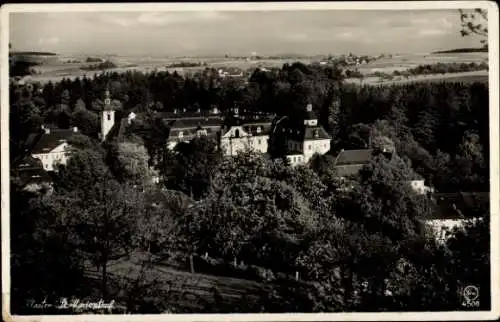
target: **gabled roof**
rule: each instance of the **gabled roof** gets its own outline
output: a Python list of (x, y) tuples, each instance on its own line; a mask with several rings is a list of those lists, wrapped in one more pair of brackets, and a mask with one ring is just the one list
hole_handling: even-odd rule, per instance
[(68, 139), (76, 133), (73, 130), (69, 129), (68, 130), (64, 129), (65, 130), (59, 129), (53, 129), (48, 133), (43, 133), (31, 152), (33, 154), (48, 153), (63, 143), (67, 142)]
[(307, 120), (316, 120), (317, 118), (317, 116), (314, 111), (310, 110), (311, 111), (306, 111), (304, 118)]
[(39, 183), (50, 182), (53, 180), (49, 175), (43, 168), (42, 162), (38, 159), (30, 156), (26, 156), (16, 163), (12, 170), (12, 177), (18, 179), (23, 186), (34, 183)]
[(42, 134), (43, 133), (30, 133), (28, 137), (24, 143), (24, 149), (28, 151), (33, 149), (34, 145), (37, 143), (40, 138)]
[(196, 129), (199, 125), (204, 128), (209, 127), (221, 127), (223, 123), (223, 119), (219, 117), (220, 118), (198, 118), (180, 119), (176, 119), (169, 122), (170, 129), (187, 129), (192, 128)]
[(358, 174), (365, 165), (366, 164), (348, 164), (344, 165), (339, 165), (334, 167), (335, 171), (335, 174), (339, 177), (350, 177)]
[(303, 126), (303, 125), (296, 128), (290, 127), (284, 131), (290, 140), (300, 141), (309, 140), (318, 140), (331, 139), (330, 135), (326, 132), (322, 126)]
[(335, 166), (348, 165), (363, 165), (368, 164), (371, 160), (373, 156), (373, 149), (358, 149), (356, 150), (341, 150), (336, 159), (335, 160)]
[[(179, 129), (171, 129), (167, 141), (170, 142), (180, 142), (189, 141), (193, 139), (198, 136), (198, 131), (201, 130), (205, 130), (207, 134), (205, 135), (209, 138), (215, 138), (217, 135), (217, 130), (209, 127), (210, 128), (201, 128), (197, 127), (199, 128)], [(182, 137), (179, 137), (180, 132), (182, 132)]]
[[(258, 136), (269, 135), (269, 133), (271, 129), (271, 124), (268, 122), (264, 123), (246, 123), (242, 126), (245, 131), (253, 136)], [(260, 127), (260, 133), (259, 130), (258, 130)]]
[[(238, 126), (242, 127), (244, 131), (253, 136), (260, 135), (268, 135), (271, 129), (272, 125), (272, 119), (269, 115), (249, 114), (243, 115), (230, 115), (224, 120), (223, 127), (223, 133), (227, 133), (232, 127)], [(257, 134), (259, 126), (261, 128), (261, 132)]]
[(171, 112), (157, 112), (157, 115), (167, 120), (197, 118), (221, 118), (220, 114), (215, 114), (210, 111), (202, 110), (204, 111), (178, 111), (177, 113)]
[(476, 210), (482, 206), (488, 205), (489, 201), (489, 192), (458, 192), (456, 193), (436, 193), (432, 195), (434, 204), (434, 210), (429, 216), (420, 219), (428, 220), (463, 219), (468, 219), (487, 214), (478, 214)]
[(14, 164), (13, 165), (13, 170), (17, 171), (21, 171), (35, 169), (42, 169), (43, 171), (43, 165), (41, 161), (37, 158), (35, 158), (30, 155), (28, 155), (18, 161)]

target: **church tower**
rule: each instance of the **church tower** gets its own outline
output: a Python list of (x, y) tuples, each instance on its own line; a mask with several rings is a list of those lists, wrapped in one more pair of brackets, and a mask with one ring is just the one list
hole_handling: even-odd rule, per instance
[(313, 127), (318, 125), (317, 117), (316, 116), (312, 109), (312, 104), (308, 104), (306, 108), (306, 116), (304, 120), (304, 125)]
[(102, 113), (101, 114), (101, 131), (100, 135), (101, 141), (105, 141), (106, 138), (109, 133), (113, 127), (114, 126), (115, 118), (114, 120), (115, 115), (115, 111), (113, 110), (111, 106), (111, 102), (110, 93), (108, 89), (105, 91), (104, 106)]

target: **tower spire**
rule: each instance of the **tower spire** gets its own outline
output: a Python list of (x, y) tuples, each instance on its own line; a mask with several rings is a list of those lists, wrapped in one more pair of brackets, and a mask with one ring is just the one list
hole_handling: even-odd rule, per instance
[(104, 110), (108, 110), (111, 109), (111, 97), (109, 89), (109, 83), (106, 87), (106, 89), (104, 95)]
[(115, 120), (114, 121), (115, 112), (111, 105), (111, 97), (109, 89), (109, 85), (107, 85), (106, 88), (104, 95), (104, 105), (103, 110), (101, 114), (101, 129), (100, 136), (102, 141), (104, 141), (111, 130), (113, 128)]

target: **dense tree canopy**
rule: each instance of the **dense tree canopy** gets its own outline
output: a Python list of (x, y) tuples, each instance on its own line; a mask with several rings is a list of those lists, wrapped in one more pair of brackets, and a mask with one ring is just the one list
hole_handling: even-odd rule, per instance
[[(489, 272), (487, 227), (479, 222), (454, 233), (447, 245), (440, 245), (422, 236), (418, 219), (432, 212), (431, 199), (414, 192), (407, 183), (421, 176), (439, 192), (489, 191), (489, 133), (488, 86), (480, 83), (411, 83), (403, 85), (363, 86), (342, 83), (342, 72), (336, 68), (293, 63), (271, 71), (254, 70), (247, 83), (220, 78), (215, 70), (208, 68), (187, 78), (165, 72), (142, 73), (138, 72), (112, 73), (27, 87), (11, 85), (11, 155), (13, 159), (23, 154), (25, 140), (44, 123), (54, 123), (60, 127), (78, 126), (81, 132), (69, 141), (75, 150), (66, 165), (61, 165), (54, 177), (53, 193), (32, 195), (12, 185), (12, 262), (18, 273), (13, 273), (13, 297), (20, 299), (25, 294), (35, 297), (52, 290), (54, 294), (83, 295), (87, 290), (77, 289), (89, 266), (99, 269), (99, 292), (106, 298), (113, 290), (108, 264), (115, 260), (129, 261), (135, 251), (167, 258), (161, 265), (189, 265), (196, 271), (195, 258), (204, 258), (205, 263), (220, 262), (225, 272), (259, 271), (251, 277), (266, 284), (260, 303), (263, 311), (429, 310), (461, 308), (457, 291), (466, 283), (475, 283), (486, 291), (489, 284), (478, 280)], [(268, 158), (248, 150), (231, 158), (223, 158), (214, 139), (203, 137), (178, 144), (172, 152), (165, 148), (170, 128), (160, 113), (178, 110), (208, 110), (215, 106), (224, 112), (235, 106), (248, 110), (273, 113), (283, 120), (301, 116), (310, 102), (319, 122), (332, 136), (331, 151), (325, 155), (315, 155), (308, 165), (291, 167), (280, 158)], [(110, 90), (117, 111), (117, 121), (132, 111), (139, 115), (118, 139), (101, 144), (96, 141), (105, 88)], [(333, 166), (339, 150), (372, 148), (378, 154), (348, 185), (337, 177)], [(158, 186), (151, 185), (151, 168), (159, 169), (162, 180)], [(175, 305), (166, 297), (154, 305), (166, 310)], [(32, 286), (21, 281), (28, 271), (33, 271)], [(144, 304), (152, 299), (139, 292), (135, 297)], [(150, 294), (160, 291), (158, 285), (152, 285)]]

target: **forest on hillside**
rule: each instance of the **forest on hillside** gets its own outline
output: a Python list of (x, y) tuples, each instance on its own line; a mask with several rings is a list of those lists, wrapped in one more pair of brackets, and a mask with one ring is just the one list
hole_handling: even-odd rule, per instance
[[(255, 71), (247, 82), (220, 78), (215, 70), (209, 68), (188, 78), (166, 72), (142, 73), (132, 71), (31, 86), (10, 86), (11, 159), (21, 156), (26, 137), (46, 123), (82, 129), (71, 142), (78, 150), (55, 177), (53, 194), (30, 194), (11, 182), (12, 294), (13, 312), (31, 312), (22, 304), (26, 298), (87, 297), (117, 298), (131, 313), (192, 312), (183, 304), (162, 293), (167, 287), (153, 277), (154, 260), (191, 273), (221, 274), (260, 282), (259, 294), (228, 305), (216, 289), (199, 296), (209, 301), (196, 309), (200, 312), (442, 311), (463, 309), (459, 291), (466, 285), (478, 285), (481, 290), (481, 309), (489, 309), (489, 234), (488, 219), (454, 233), (445, 246), (423, 237), (417, 220), (434, 211), (429, 198), (413, 193), (403, 182), (418, 173), (439, 192), (489, 191), (489, 114), (488, 85), (483, 83), (422, 83), (398, 85), (364, 86), (343, 83), (340, 69), (294, 63), (274, 72)], [(310, 164), (291, 168), (279, 156), (271, 161), (250, 151), (233, 158), (223, 158), (213, 142), (203, 138), (179, 145), (173, 153), (165, 148), (169, 127), (157, 113), (176, 109), (207, 110), (215, 106), (224, 112), (235, 106), (248, 111), (262, 111), (290, 117), (299, 116), (310, 102), (320, 122), (333, 137), (330, 154), (315, 157)], [(352, 190), (343, 189), (346, 183), (335, 178), (332, 161), (340, 149), (364, 149), (380, 137), (394, 145), (394, 155), (377, 157), (354, 179)], [(96, 140), (105, 89), (110, 88), (113, 104), (123, 117), (130, 111), (141, 114), (124, 136), (101, 146)], [(111, 272), (111, 264), (124, 259), (129, 264), (137, 251), (148, 256), (138, 275)], [(157, 168), (165, 179), (157, 186), (151, 183), (151, 164)], [(95, 283), (89, 283), (88, 266), (100, 271)], [(487, 218), (488, 204), (477, 210)], [(181, 284), (172, 283), (168, 288), (182, 288)]]

